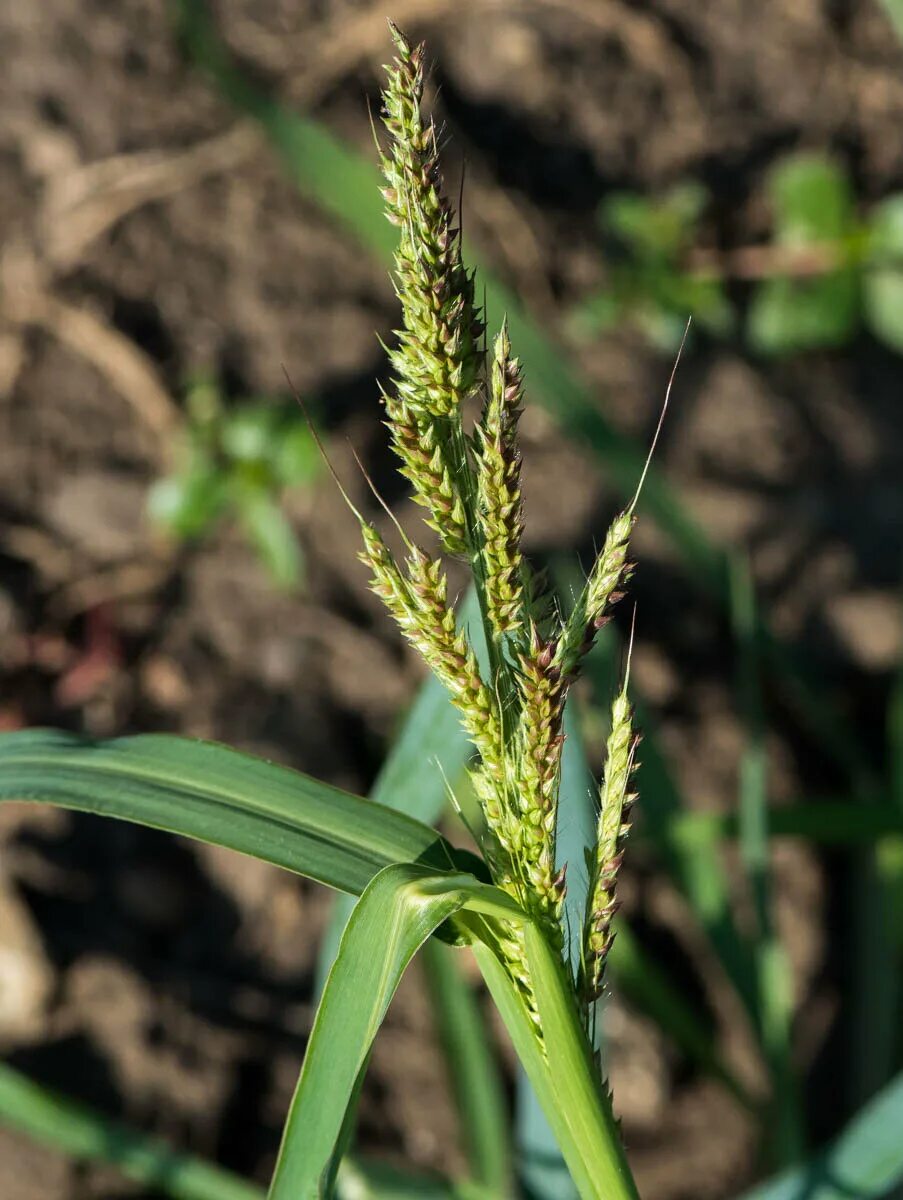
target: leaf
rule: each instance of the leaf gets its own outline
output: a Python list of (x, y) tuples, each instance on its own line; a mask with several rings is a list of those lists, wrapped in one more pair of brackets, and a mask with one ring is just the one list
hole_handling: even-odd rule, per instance
[(622, 921), (615, 921), (616, 934), (609, 954), (608, 967), (615, 979), (618, 990), (642, 1012), (649, 1016), (686, 1056), (706, 1073), (721, 1082), (744, 1107), (757, 1112), (757, 1104), (717, 1051), (711, 1031), (671, 980), (643, 949), (628, 925)]
[(789, 1172), (744, 1194), (741, 1200), (876, 1200), (890, 1196), (890, 1192), (903, 1178), (903, 1074), (900, 1074), (865, 1106), (828, 1150), (816, 1156), (805, 1166)]
[[(264, 1189), (222, 1168), (171, 1148), (167, 1144), (122, 1124), (93, 1109), (44, 1087), (7, 1065), (0, 1062), (0, 1123), (77, 1160), (112, 1163), (125, 1177), (174, 1200), (264, 1200)], [(409, 1196), (424, 1200), (499, 1200), (498, 1196), (465, 1182), (454, 1182), (431, 1176), (408, 1174), (379, 1163), (347, 1159), (340, 1173), (340, 1189), (343, 1200), (406, 1200)]]
[(779, 1166), (801, 1160), (805, 1149), (805, 1121), (793, 1064), (791, 1029), (793, 1013), (792, 974), (774, 922), (768, 830), (767, 763), (758, 648), (755, 637), (756, 605), (752, 577), (747, 563), (735, 569), (732, 591), (732, 620), (737, 656), (737, 694), (746, 737), (740, 764), (739, 803), (739, 849), (755, 917), (753, 956), (756, 981), (756, 1017), (757, 1031), (771, 1081), (770, 1118), (766, 1122), (766, 1134)]
[(324, 1181), (333, 1167), (333, 1154), (374, 1039), (402, 975), (414, 954), (439, 926), (463, 908), (510, 920), (520, 920), (523, 915), (515, 902), (499, 890), (465, 874), (435, 874), (418, 866), (398, 864), (381, 871), (366, 888), (346, 927), (319, 1006), (283, 1134), (282, 1145), (270, 1189), (270, 1200), (313, 1200), (325, 1191)]
[(179, 539), (189, 539), (201, 536), (222, 513), (226, 502), (225, 478), (213, 462), (204, 454), (193, 451), (190, 461), (182, 471), (159, 479), (149, 490), (147, 504), (151, 519)]
[(252, 544), (275, 584), (289, 590), (298, 584), (303, 574), (303, 556), (296, 536), (284, 512), (274, 497), (263, 487), (238, 483), (233, 492), (244, 529)]
[[(886, 802), (869, 803), (835, 800), (812, 800), (769, 809), (769, 833), (771, 837), (796, 837), (824, 845), (847, 846), (872, 842), (894, 834), (903, 834), (903, 813)], [(675, 844), (692, 845), (738, 836), (737, 814), (682, 811), (668, 815), (666, 837)], [(660, 835), (660, 830), (640, 825), (636, 836), (657, 839)]]
[(422, 863), (442, 870), (455, 866), (454, 852), (436, 832), (417, 821), (288, 769), (213, 743), (183, 739), (166, 735), (142, 735), (94, 743), (63, 732), (28, 730), (0, 735), (0, 799), (37, 801), (126, 820), (241, 851), (347, 892), (359, 894), (382, 868), (397, 862)]
[(236, 462), (247, 463), (267, 463), (275, 445), (280, 413), (271, 405), (263, 403), (244, 402), (225, 417), (222, 422), (220, 436), (222, 451)]
[(263, 1191), (256, 1185), (218, 1167), (172, 1149), (163, 1143), (128, 1128), (82, 1105), (42, 1087), (5, 1064), (0, 1063), (0, 1121), (77, 1159), (108, 1162), (116, 1166), (126, 1177), (178, 1200), (263, 1200)]
[(864, 286), (864, 302), (866, 322), (873, 333), (898, 353), (903, 353), (903, 194), (896, 194), (887, 198), (872, 211)]

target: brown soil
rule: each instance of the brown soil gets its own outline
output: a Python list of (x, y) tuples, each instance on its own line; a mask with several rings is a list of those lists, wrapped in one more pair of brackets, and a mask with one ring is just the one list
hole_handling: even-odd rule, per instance
[[(144, 492), (165, 459), (187, 377), (212, 370), (229, 397), (285, 394), (283, 366), (318, 409), (342, 478), (355, 480), (349, 438), (381, 481), (391, 479), (374, 381), (384, 368), (375, 332), (390, 337), (395, 308), (384, 270), (295, 192), (271, 154), (182, 59), (159, 6), (147, 0), (48, 0), (0, 8), (0, 225), (0, 728), (47, 723), (92, 732), (171, 730), (229, 741), (357, 791), (366, 790), (421, 674), (365, 586), (353, 525), (328, 482), (289, 503), (309, 561), (306, 589), (280, 598), (234, 531), (184, 553), (162, 546), (143, 518)], [(397, 17), (430, 39), (454, 152), (468, 159), (467, 228), (489, 259), (546, 322), (601, 276), (593, 210), (609, 187), (655, 190), (690, 175), (714, 190), (713, 245), (743, 245), (763, 231), (762, 175), (778, 152), (802, 146), (833, 149), (849, 163), (865, 202), (903, 181), (903, 58), (876, 6), (831, 2), (593, 4), (584, 0), (435, 4), (399, 0)], [(0, 1006), (0, 1049), (34, 1077), (264, 1181), (310, 1025), (313, 970), (329, 897), (273, 869), (135, 828), (12, 805), (0, 815), (0, 942), (17, 966)], [(736, 345), (698, 343), (687, 360), (658, 461), (714, 537), (747, 545), (777, 629), (806, 645), (844, 696), (850, 722), (877, 748), (889, 675), (900, 649), (897, 604), (903, 439), (899, 360), (863, 338), (848, 352), (764, 365)], [(722, 620), (699, 601), (649, 523), (639, 531), (637, 686), (648, 696), (679, 778), (701, 808), (732, 803), (741, 733), (731, 703), (730, 642)], [(695, 1077), (654, 1026), (615, 996), (609, 1016), (613, 1083), (643, 1194), (655, 1200), (730, 1196), (756, 1172), (755, 1131), (715, 1085)], [(298, 100), (365, 150), (385, 41), (381, 12), (365, 4), (222, 0), (217, 17), (234, 50), (273, 90)], [(456, 1168), (462, 1159), (417, 972), (404, 984), (379, 1043), (365, 1094), (361, 1137), (368, 1148), (427, 1167)], [(815, 1079), (844, 1028), (830, 864), (800, 846), (778, 848), (779, 908), (797, 979), (800, 1068)], [(536, 555), (586, 555), (615, 503), (593, 460), (533, 410), (524, 418), (529, 537)], [(625, 894), (642, 932), (712, 1013), (735, 1060), (755, 1078), (746, 1036), (723, 985), (657, 864), (641, 860), (628, 867)], [(636, 339), (622, 334), (572, 352), (617, 426), (648, 439), (670, 365)], [(81, 1167), (0, 1130), (0, 1193), (11, 1200), (98, 1200), (141, 1195), (107, 1168)], [(838, 783), (785, 713), (773, 738), (775, 799), (836, 790)], [(840, 1117), (812, 1099), (816, 1135), (827, 1134)]]

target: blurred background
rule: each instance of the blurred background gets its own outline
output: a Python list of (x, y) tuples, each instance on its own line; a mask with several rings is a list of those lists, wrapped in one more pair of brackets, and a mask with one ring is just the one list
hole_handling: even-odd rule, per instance
[[(397, 314), (388, 272), (393, 234), (379, 214), (371, 124), (389, 46), (385, 17), (427, 41), (436, 65), (429, 94), (446, 141), (446, 171), (494, 325), (509, 308), (528, 381), (523, 429), (528, 550), (567, 593), (637, 480), (688, 314), (694, 318), (635, 537), (637, 628), (632, 674), (647, 736), (637, 834), (621, 892), (636, 941), (712, 1039), (719, 1066), (651, 996), (615, 984), (605, 1017), (612, 1087), (642, 1194), (656, 1200), (727, 1197), (808, 1145), (820, 1145), (903, 1064), (903, 689), (900, 682), (903, 543), (903, 42), (899, 9), (870, 0), (726, 0), (703, 6), (683, 0), (221, 0), (216, 4), (50, 0), (0, 9), (0, 729), (47, 724), (100, 735), (160, 729), (227, 741), (365, 794), (423, 674), (365, 584), (356, 528), (320, 463), (285, 377), (302, 393), (343, 481), (368, 512), (375, 508), (353, 464), (352, 444), (410, 531), (418, 519), (396, 475), (380, 418), (378, 386)], [(18, 805), (0, 809), (0, 1051), (31, 1077), (258, 1180), (266, 1180), (312, 1017), (317, 952), (331, 898), (274, 868), (128, 826)], [(360, 1112), (363, 1148), (428, 1169), (460, 1170), (463, 1154), (423, 978), (407, 977), (377, 1045)], [(0, 1192), (5, 1200), (118, 1200), (152, 1193), (0, 1128)], [(616, 633), (584, 684), (582, 722), (592, 766), (600, 767), (606, 710), (623, 655)], [(754, 1114), (772, 1080), (781, 1095), (771, 1127)]]

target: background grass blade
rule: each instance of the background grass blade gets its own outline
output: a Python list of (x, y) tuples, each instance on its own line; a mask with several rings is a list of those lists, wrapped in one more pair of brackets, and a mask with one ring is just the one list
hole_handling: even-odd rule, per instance
[[(656, 845), (665, 866), (679, 891), (684, 895), (751, 1019), (755, 1020), (757, 1001), (754, 964), (748, 948), (739, 935), (731, 908), (727, 877), (720, 851), (720, 827), (714, 822), (700, 821), (691, 827), (693, 836), (677, 837), (674, 833), (687, 814), (686, 806), (659, 746), (654, 722), (634, 689), (632, 694), (636, 715), (636, 726), (643, 734), (642, 751), (636, 775), (639, 804), (638, 836), (645, 837)], [(601, 643), (597, 651), (588, 658), (586, 668), (598, 706), (606, 712), (612, 694), (611, 681), (617, 648), (613, 640)]]
[[(797, 838), (828, 846), (846, 846), (891, 840), (903, 834), (903, 810), (881, 801), (865, 805), (860, 802), (828, 799), (793, 803), (769, 810), (768, 836)], [(682, 811), (669, 816), (665, 833), (640, 825), (636, 835), (640, 840), (654, 841), (663, 836), (676, 843), (739, 837), (738, 814)]]
[(395, 862), (421, 862), (443, 870), (455, 865), (451, 849), (433, 830), (411, 818), (319, 782), (293, 770), (215, 744), (161, 735), (146, 735), (96, 742), (45, 729), (0, 734), (0, 799), (31, 800), (122, 819), (245, 852), (344, 891), (360, 893), (380, 870)]
[[(174, 1200), (265, 1200), (265, 1189), (222, 1168), (174, 1150), (166, 1144), (115, 1121), (89, 1107), (76, 1102), (38, 1084), (6, 1064), (0, 1063), (0, 1123), (77, 1160), (108, 1163), (117, 1167), (125, 1177)], [(407, 1200), (408, 1196), (425, 1200), (500, 1200), (496, 1195), (471, 1183), (449, 1181), (431, 1176), (408, 1174), (382, 1164), (347, 1158), (340, 1172), (339, 1185), (343, 1200)]]
[(903, 1073), (869, 1102), (828, 1150), (812, 1159), (809, 1163), (744, 1194), (741, 1200), (877, 1200), (890, 1197), (892, 1189), (903, 1180)]
[(270, 1200), (310, 1200), (330, 1193), (326, 1181), (334, 1163), (334, 1154), (348, 1110), (377, 1031), (406, 966), (431, 933), (463, 907), (513, 920), (522, 916), (516, 904), (503, 893), (464, 874), (435, 875), (420, 867), (399, 864), (384, 869), (365, 890), (347, 925), (322, 996), (283, 1133), (282, 1145), (270, 1189)]
[(41, 1087), (7, 1065), (0, 1063), (0, 1121), (77, 1159), (108, 1162), (114, 1165), (128, 1178), (177, 1200), (263, 1200), (264, 1193), (259, 1187), (231, 1173), (193, 1157), (175, 1151), (155, 1139), (145, 1136), (105, 1117), (84, 1106)]
[(343, 1200), (500, 1200), (497, 1194), (471, 1181), (449, 1181), (429, 1175), (407, 1174), (387, 1164), (363, 1159), (345, 1159), (339, 1174), (339, 1190)]
[(694, 1008), (687, 1002), (668, 977), (645, 952), (626, 923), (622, 921), (615, 921), (616, 934), (609, 956), (608, 964), (620, 992), (642, 1012), (650, 1017), (692, 1063), (723, 1084), (746, 1109), (756, 1110), (757, 1103), (718, 1052), (711, 1033)]
[(508, 1109), (500, 1072), (480, 1008), (470, 986), (461, 972), (459, 958), (449, 947), (431, 938), (423, 947), (423, 957), (434, 1017), (452, 1086), (472, 1180), (486, 1191), (501, 1199), (512, 1195), (512, 1169), (510, 1147)]
[(753, 949), (757, 991), (757, 1021), (760, 1041), (771, 1079), (771, 1119), (766, 1122), (765, 1133), (778, 1166), (800, 1161), (804, 1150), (804, 1128), (798, 1088), (791, 1059), (791, 1026), (793, 1006), (790, 967), (773, 923), (767, 796), (767, 763), (756, 637), (755, 604), (751, 574), (745, 564), (735, 569), (732, 585), (732, 613), (738, 665), (737, 682), (738, 701), (745, 729), (745, 743), (740, 762), (739, 806), (739, 850), (749, 886), (756, 926)]

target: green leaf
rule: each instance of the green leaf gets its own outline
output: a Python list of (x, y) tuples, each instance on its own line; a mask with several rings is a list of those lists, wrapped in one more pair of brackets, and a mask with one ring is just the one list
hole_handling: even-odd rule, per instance
[(0, 800), (33, 800), (126, 820), (241, 851), (349, 893), (360, 894), (374, 876), (386, 866), (397, 862), (422, 863), (443, 870), (455, 865), (454, 852), (436, 832), (413, 819), (344, 792), (297, 772), (215, 744), (163, 735), (146, 735), (96, 742), (49, 730), (27, 730), (0, 735)]
[(758, 648), (755, 637), (756, 607), (752, 578), (747, 563), (737, 567), (732, 582), (732, 622), (737, 651), (737, 694), (745, 731), (745, 741), (740, 766), (739, 803), (739, 842), (740, 858), (749, 888), (756, 925), (753, 948), (756, 982), (756, 1020), (759, 1039), (771, 1078), (770, 1117), (765, 1130), (778, 1166), (800, 1161), (805, 1149), (805, 1126), (799, 1090), (792, 1062), (791, 1026), (793, 1013), (792, 974), (775, 927), (771, 886), (770, 846), (768, 836), (767, 763)]
[[(157, 1139), (138, 1132), (89, 1107), (44, 1087), (7, 1065), (0, 1063), (0, 1123), (77, 1160), (107, 1162), (118, 1168), (123, 1176), (174, 1200), (264, 1200), (264, 1189), (222, 1168), (175, 1150)], [(423, 1200), (499, 1200), (498, 1196), (465, 1181), (454, 1182), (431, 1176), (404, 1173), (382, 1163), (346, 1159), (340, 1172), (339, 1187), (342, 1200), (406, 1200), (411, 1196)]]
[(879, 1200), (890, 1195), (892, 1190), (903, 1178), (903, 1073), (866, 1105), (829, 1149), (811, 1160), (808, 1164), (744, 1194), (741, 1200)]
[[(846, 846), (871, 843), (895, 834), (903, 834), (903, 813), (888, 803), (869, 803), (834, 800), (812, 800), (769, 809), (769, 836), (774, 837), (795, 837), (825, 845)], [(683, 811), (668, 816), (665, 836), (669, 841), (684, 846), (704, 844), (738, 836), (738, 823), (736, 814)], [(662, 834), (659, 829), (642, 824), (637, 829), (637, 837), (655, 840)]]
[[(441, 1038), (448, 1043), (446, 1059), (459, 1102), (458, 1109), (468, 1146), (470, 1170), (476, 1180), (500, 1177), (502, 1159), (506, 1161), (509, 1149), (498, 1097), (500, 1083), (494, 1053), (481, 1029), (462, 1010), (473, 1007), (473, 999), (451, 964), (438, 961), (442, 949), (428, 943), (425, 964), (427, 980), (434, 993), (442, 989), (435, 1012)], [(369, 794), (372, 800), (432, 824), (439, 819), (447, 803), (447, 788), (458, 779), (473, 750), (444, 686), (431, 676), (422, 686)], [(339, 896), (334, 903), (331, 918), (318, 955), (317, 992), (321, 993), (354, 904), (349, 897)], [(461, 624), (467, 624), (477, 616), (476, 595), (471, 591), (461, 607)], [(476, 1078), (482, 1078), (478, 1098), (464, 1103), (464, 1094), (474, 1094)], [(505, 1178), (511, 1168), (504, 1162)]]
[(467, 874), (432, 874), (425, 868), (399, 864), (385, 868), (367, 887), (348, 922), (319, 1006), (283, 1134), (282, 1145), (270, 1189), (270, 1200), (311, 1200), (328, 1192), (334, 1151), (374, 1039), (402, 975), (414, 954), (437, 928), (463, 908), (509, 920), (521, 920), (523, 915), (513, 899)]
[(768, 183), (773, 212), (776, 239), (781, 245), (803, 247), (820, 242), (832, 242), (849, 234), (854, 222), (853, 194), (848, 176), (832, 159), (816, 154), (801, 153), (787, 157), (773, 169)]
[(77, 1159), (108, 1162), (116, 1166), (126, 1177), (178, 1200), (263, 1200), (263, 1191), (256, 1185), (218, 1167), (172, 1149), (163, 1143), (128, 1128), (78, 1103), (42, 1087), (5, 1064), (0, 1063), (0, 1122)]
[(801, 350), (839, 346), (847, 342), (855, 331), (859, 312), (859, 287), (857, 275), (849, 269), (815, 279), (797, 280), (777, 277), (759, 285), (750, 308), (747, 330), (751, 345), (762, 354), (782, 355)]
[(283, 588), (290, 589), (297, 585), (303, 575), (303, 557), (299, 543), (288, 519), (275, 498), (264, 487), (250, 486), (239, 483), (233, 490), (243, 528), (275, 584)]
[(744, 1107), (757, 1112), (757, 1104), (748, 1091), (718, 1053), (710, 1030), (672, 981), (643, 949), (626, 922), (615, 921), (616, 934), (609, 954), (608, 967), (615, 979), (618, 990), (640, 1010), (653, 1019), (660, 1028), (688, 1058), (707, 1074), (720, 1081)]
[(267, 463), (275, 446), (277, 429), (281, 419), (279, 411), (270, 404), (245, 402), (232, 411), (222, 420), (220, 440), (223, 451), (236, 462), (247, 463)]
[(195, 452), (183, 471), (160, 479), (149, 490), (147, 504), (151, 519), (179, 539), (189, 539), (201, 536), (223, 512), (226, 501), (225, 477), (212, 461), (203, 454)]
[(864, 278), (864, 302), (866, 322), (873, 333), (898, 353), (903, 353), (903, 194), (896, 194), (887, 198), (872, 211), (869, 236), (867, 269)]

